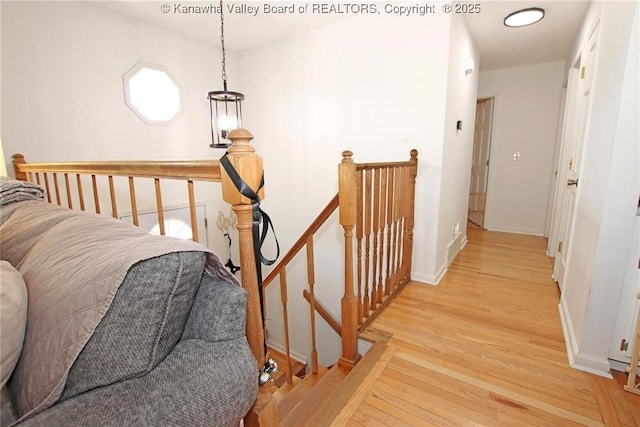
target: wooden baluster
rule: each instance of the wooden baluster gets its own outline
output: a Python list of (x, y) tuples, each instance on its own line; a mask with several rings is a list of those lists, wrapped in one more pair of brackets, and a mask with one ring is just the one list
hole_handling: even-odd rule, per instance
[(385, 294), (389, 296), (392, 290), (392, 282), (391, 284), (393, 270), (392, 261), (393, 247), (394, 249), (393, 240), (394, 235), (393, 228), (394, 224), (393, 219), (394, 199), (395, 177), (394, 168), (390, 166), (389, 171), (388, 193), (387, 206), (387, 264), (386, 271)]
[(394, 240), (393, 267), (392, 289), (396, 290), (398, 283), (398, 269), (399, 263), (400, 241), (400, 223), (402, 187), (401, 186), (401, 168), (397, 167), (396, 170), (396, 177), (394, 193), (395, 193), (394, 210), (394, 220), (395, 224), (394, 228), (395, 234)]
[(44, 183), (45, 183), (45, 187), (47, 198), (48, 203), (52, 203), (52, 201), (50, 187), (48, 176), (48, 174), (47, 173), (43, 173)]
[(385, 293), (383, 276), (384, 264), (384, 259), (385, 249), (388, 253), (385, 243), (385, 227), (386, 221), (387, 199), (387, 172), (388, 168), (384, 167), (381, 171), (381, 181), (380, 196), (381, 198), (379, 206), (380, 216), (380, 245), (381, 249), (380, 256), (380, 263), (378, 283), (378, 296), (380, 304), (383, 300), (383, 297)]
[(379, 193), (380, 189), (379, 180), (380, 180), (379, 169), (375, 169), (371, 171), (373, 178), (373, 184), (372, 191), (373, 189), (372, 204), (373, 222), (372, 226), (373, 240), (373, 253), (372, 276), (371, 284), (372, 288), (371, 293), (371, 310), (375, 311), (377, 307), (379, 297), (376, 284), (377, 280), (377, 271), (379, 251), (378, 248), (379, 218)]
[[(221, 167), (221, 178), (223, 199), (230, 204), (237, 216), (237, 225), (242, 274), (242, 285), (248, 295), (246, 328), (248, 341), (259, 369), (264, 365), (265, 357), (264, 340), (265, 336), (260, 306), (260, 295), (258, 284), (253, 242), (252, 225), (253, 219), (252, 202), (238, 191), (225, 170)], [(228, 136), (233, 145), (228, 149), (228, 158), (231, 164), (239, 175), (248, 186), (257, 191), (263, 175), (263, 165), (262, 158), (257, 155), (249, 143), (253, 137), (250, 132), (244, 129), (237, 129), (230, 132)], [(259, 396), (244, 421), (245, 427), (258, 426), (278, 426), (277, 408), (275, 400), (266, 386), (259, 387)], [(258, 191), (259, 198), (264, 201), (264, 187)]]
[(398, 223), (397, 230), (398, 234), (397, 241), (397, 256), (396, 279), (396, 284), (400, 283), (402, 275), (403, 261), (404, 224), (405, 211), (406, 185), (406, 173), (405, 175), (406, 168), (402, 166), (398, 168), (400, 177), (399, 181), (397, 205), (398, 213)]
[(401, 168), (396, 167), (394, 172), (395, 176), (393, 194), (394, 192), (393, 209), (393, 230), (395, 234), (393, 238), (393, 251), (391, 263), (393, 267), (391, 277), (391, 287), (392, 291), (395, 291), (398, 285), (398, 254), (400, 247), (400, 202), (402, 189), (400, 185), (402, 179), (401, 172)]
[(365, 260), (364, 289), (365, 291), (363, 307), (364, 317), (368, 317), (371, 309), (369, 293), (370, 283), (370, 253), (371, 249), (370, 245), (371, 231), (371, 181), (372, 179), (371, 174), (371, 170), (364, 170), (365, 178), (364, 212), (364, 225), (365, 247)]
[(194, 185), (193, 180), (187, 180), (188, 188), (189, 205), (190, 215), (190, 220), (192, 232), (192, 240), (199, 243), (199, 234), (197, 220), (195, 200), (194, 189)]
[(58, 206), (61, 206), (61, 201), (59, 185), (57, 177), (57, 173), (54, 172), (52, 175), (53, 175), (54, 187), (56, 195), (56, 202)]
[(310, 299), (310, 311), (311, 333), (311, 342), (312, 346), (311, 357), (311, 369), (313, 374), (318, 374), (318, 356), (317, 347), (315, 314), (316, 312), (316, 303), (314, 290), (315, 284), (315, 273), (314, 252), (313, 235), (310, 235), (307, 239), (306, 247), (307, 261), (307, 270)]
[(361, 325), (364, 320), (364, 305), (362, 288), (363, 286), (362, 275), (363, 271), (362, 258), (363, 219), (363, 175), (362, 170), (357, 171), (356, 206), (356, 210), (357, 214), (356, 219), (356, 237), (357, 259), (357, 281), (358, 319), (358, 324)]
[(98, 192), (96, 174), (91, 174), (92, 182), (93, 194), (94, 198), (95, 212), (96, 214), (100, 214), (101, 212), (99, 198)]
[(66, 190), (67, 204), (69, 209), (73, 209), (73, 205), (72, 201), (70, 184), (69, 179), (68, 173), (64, 173), (65, 186)]
[(133, 223), (135, 226), (139, 226), (139, 223), (137, 206), (135, 190), (134, 179), (131, 175), (128, 178), (129, 185), (130, 197), (132, 211), (132, 215)]
[(81, 176), (80, 174), (76, 174), (76, 182), (78, 190), (79, 201), (80, 209), (81, 211), (85, 211), (86, 209), (84, 198), (83, 189), (81, 180)]
[(36, 184), (41, 185), (40, 175), (39, 173), (35, 173), (36, 183)]
[(288, 299), (288, 287), (287, 282), (286, 269), (283, 269), (280, 273), (280, 289), (282, 309), (285, 349), (286, 363), (285, 368), (286, 380), (289, 385), (293, 385), (292, 374), (292, 366), (290, 352), (289, 324), (288, 321), (288, 311), (287, 307)]
[(117, 207), (116, 197), (114, 185), (113, 176), (109, 175), (108, 178), (109, 190), (112, 209), (112, 217), (117, 218), (118, 218), (118, 214)]
[(155, 191), (156, 199), (156, 206), (160, 235), (165, 235), (165, 224), (163, 208), (161, 189), (160, 180), (159, 178), (154, 178)]
[(417, 161), (418, 151), (414, 149), (410, 153), (410, 160), (413, 164), (408, 168), (408, 180), (409, 190), (407, 193), (408, 200), (407, 205), (407, 219), (405, 222), (405, 241), (404, 245), (405, 251), (405, 260), (404, 264), (405, 268), (403, 280), (411, 280), (413, 245), (413, 231), (415, 220), (415, 191), (417, 172)]
[(357, 344), (358, 325), (358, 302), (354, 293), (353, 229), (356, 222), (357, 204), (356, 200), (357, 186), (357, 179), (356, 166), (352, 159), (353, 152), (344, 150), (342, 161), (339, 166), (339, 175), (340, 223), (344, 229), (345, 245), (345, 289), (341, 304), (342, 338), (342, 354), (339, 361), (340, 365), (352, 368), (359, 359)]
[(404, 281), (406, 270), (406, 246), (405, 248), (406, 240), (406, 234), (408, 217), (409, 175), (409, 170), (407, 166), (402, 167), (403, 172), (402, 190), (402, 202), (401, 206), (402, 212), (401, 219), (402, 217), (401, 238), (401, 251), (399, 255), (401, 262), (401, 266), (398, 278), (399, 284)]

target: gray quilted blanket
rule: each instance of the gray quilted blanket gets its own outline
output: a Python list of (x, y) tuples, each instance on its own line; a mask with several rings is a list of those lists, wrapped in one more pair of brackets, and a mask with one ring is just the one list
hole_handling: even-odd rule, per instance
[(6, 177), (0, 177), (0, 207), (12, 203), (27, 200), (44, 200), (46, 195), (45, 190), (39, 185), (28, 182), (16, 180)]

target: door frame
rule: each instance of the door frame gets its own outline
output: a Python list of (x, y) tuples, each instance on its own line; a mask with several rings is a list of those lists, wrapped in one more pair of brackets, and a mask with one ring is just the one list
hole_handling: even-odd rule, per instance
[[(488, 162), (485, 179), (485, 204), (484, 209), (483, 224), (482, 228), (486, 229), (488, 207), (489, 203), (489, 195), (490, 191), (489, 184), (489, 177), (492, 160), (491, 160), (494, 124), (494, 119), (496, 107), (496, 96), (486, 96), (484, 97), (480, 97), (476, 99), (476, 104), (480, 101), (484, 101), (491, 100), (491, 111), (489, 127), (489, 132), (487, 152), (487, 160)], [(474, 151), (476, 142), (474, 133), (474, 138), (472, 152)], [(473, 158), (472, 156), (471, 166), (473, 167)], [(477, 113), (477, 106), (476, 108), (476, 115)], [(476, 119), (474, 116), (474, 122)]]

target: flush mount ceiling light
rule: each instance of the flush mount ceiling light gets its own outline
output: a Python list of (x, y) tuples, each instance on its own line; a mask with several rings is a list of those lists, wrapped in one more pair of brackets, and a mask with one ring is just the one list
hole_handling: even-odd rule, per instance
[(504, 19), (504, 25), (508, 27), (521, 27), (530, 25), (535, 23), (541, 20), (545, 15), (545, 11), (541, 8), (534, 7), (517, 11), (510, 14)]
[(228, 148), (231, 144), (228, 138), (229, 132), (242, 126), (242, 114), (241, 101), (245, 100), (242, 93), (230, 91), (227, 88), (226, 61), (226, 54), (224, 42), (224, 20), (222, 0), (220, 0), (221, 39), (222, 57), (222, 72), (223, 90), (207, 92), (210, 104), (212, 142), (209, 147), (216, 148)]

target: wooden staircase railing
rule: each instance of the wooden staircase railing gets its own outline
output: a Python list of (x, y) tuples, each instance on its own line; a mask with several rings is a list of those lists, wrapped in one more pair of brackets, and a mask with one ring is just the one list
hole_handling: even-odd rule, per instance
[[(289, 336), (287, 267), (300, 251), (305, 247), (308, 289), (302, 293), (309, 303), (311, 323), (311, 374), (326, 373), (328, 369), (318, 366), (318, 350), (316, 340), (316, 313), (323, 317), (331, 328), (341, 337), (342, 349), (338, 364), (331, 369), (334, 379), (353, 368), (360, 358), (357, 345), (358, 335), (410, 279), (413, 239), (415, 182), (417, 171), (417, 151), (412, 149), (410, 161), (386, 163), (354, 163), (351, 151), (345, 151), (339, 167), (339, 187), (338, 192), (263, 282), (264, 289), (278, 276), (280, 285), (284, 333), (286, 383), (295, 390)], [(105, 162), (41, 164), (27, 164), (22, 155), (15, 155), (14, 160), (15, 178), (43, 183), (49, 197), (55, 192), (55, 202), (61, 206), (65, 202), (71, 208), (87, 209), (80, 174), (89, 174), (96, 213), (101, 211), (95, 175), (104, 175), (108, 177), (112, 216), (118, 217), (113, 176), (123, 176), (128, 178), (133, 223), (138, 224), (134, 179), (149, 178), (154, 179), (158, 219), (163, 234), (163, 207), (159, 179), (178, 179), (187, 181), (193, 240), (199, 240), (195, 212), (194, 181), (221, 182), (223, 199), (232, 206), (238, 218), (239, 248), (243, 274), (242, 283), (248, 293), (247, 338), (260, 368), (264, 357), (264, 340), (253, 248), (251, 200), (239, 193), (217, 161), (161, 162)], [(335, 319), (315, 298), (314, 236), (338, 207), (340, 223), (344, 230), (344, 292), (341, 302), (340, 321)], [(228, 158), (240, 176), (253, 188), (258, 188), (262, 173), (262, 160), (248, 143), (253, 137), (248, 131), (241, 129), (229, 133), (234, 145), (228, 150)], [(258, 399), (245, 419), (245, 426), (278, 425), (280, 403), (275, 402), (271, 387), (261, 387)], [(74, 174), (78, 195), (71, 197)], [(64, 190), (59, 187), (58, 177), (64, 178)], [(310, 377), (314, 384), (319, 381), (319, 374)], [(265, 197), (263, 188), (259, 197)]]
[(267, 276), (263, 282), (263, 290), (278, 276), (280, 279), (280, 292), (281, 296), (284, 332), (286, 365), (285, 366), (287, 383), (292, 384), (290, 341), (288, 334), (288, 314), (287, 310), (288, 292), (286, 269), (289, 264), (302, 249), (306, 247), (307, 257), (307, 280), (309, 287), (308, 293), (311, 310), (311, 335), (312, 339), (311, 366), (311, 372), (315, 374), (318, 372), (317, 345), (316, 341), (315, 320), (316, 307), (314, 290), (315, 284), (315, 266), (313, 252), (313, 236), (328, 219), (338, 206), (338, 194), (332, 198), (332, 199), (272, 271)]
[[(344, 229), (345, 243), (345, 291), (342, 303), (342, 356), (339, 363), (352, 367), (358, 360), (357, 347), (357, 335), (381, 312), (384, 307), (410, 279), (412, 259), (415, 193), (415, 184), (417, 173), (417, 150), (412, 150), (408, 162), (365, 163), (357, 164), (352, 161), (353, 152), (345, 151), (339, 169), (340, 222)], [(352, 236), (355, 227), (355, 242)], [(356, 254), (354, 259), (354, 246)]]
[[(417, 172), (417, 150), (412, 150), (409, 162), (356, 164), (356, 177), (350, 176), (349, 185), (356, 186), (356, 249), (357, 257), (355, 261), (357, 273), (358, 331), (363, 330), (381, 311), (395, 293), (410, 280), (412, 261), (415, 191), (415, 184)], [(343, 162), (351, 157), (350, 152), (345, 152)]]
[[(265, 289), (278, 277), (280, 283), (284, 336), (285, 369), (288, 385), (292, 384), (290, 341), (289, 335), (287, 267), (302, 250), (306, 248), (306, 268), (308, 289), (303, 291), (303, 296), (309, 303), (311, 322), (311, 373), (318, 373), (318, 352), (316, 340), (315, 313), (320, 314), (331, 328), (341, 337), (342, 351), (338, 364), (348, 370), (353, 368), (361, 357), (358, 353), (358, 334), (370, 323), (409, 280), (412, 262), (415, 181), (417, 173), (417, 151), (412, 149), (410, 160), (405, 162), (367, 163), (358, 164), (353, 161), (351, 151), (343, 151), (343, 159), (339, 166), (339, 191), (265, 279), (263, 285)], [(339, 321), (333, 318), (329, 313), (315, 298), (314, 236), (337, 208), (339, 208), (339, 220), (344, 230), (344, 292), (341, 303), (341, 315)]]

